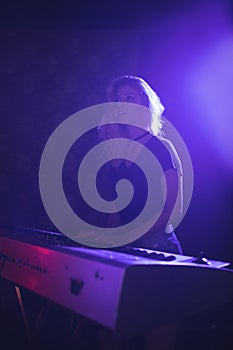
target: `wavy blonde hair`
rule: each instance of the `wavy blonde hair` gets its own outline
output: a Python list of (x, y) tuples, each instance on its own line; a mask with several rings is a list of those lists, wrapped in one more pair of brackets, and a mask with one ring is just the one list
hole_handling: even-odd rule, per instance
[(152, 89), (146, 81), (139, 77), (131, 75), (124, 75), (119, 77), (112, 80), (109, 85), (106, 91), (106, 97), (108, 102), (112, 102), (116, 100), (116, 95), (119, 88), (123, 85), (130, 85), (137, 89), (143, 98), (142, 99), (144, 107), (149, 107), (151, 120), (150, 121), (150, 131), (153, 135), (162, 137), (162, 115), (165, 108), (164, 107), (155, 91)]

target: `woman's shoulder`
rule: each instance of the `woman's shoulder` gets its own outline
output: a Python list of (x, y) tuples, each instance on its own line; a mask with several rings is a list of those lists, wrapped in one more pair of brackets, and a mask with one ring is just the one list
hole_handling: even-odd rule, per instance
[(157, 151), (162, 150), (166, 153), (170, 153), (171, 154), (176, 153), (175, 147), (174, 146), (170, 140), (166, 138), (160, 136), (154, 135), (153, 135), (149, 141), (148, 144), (149, 147), (156, 147), (156, 149)]
[(181, 175), (182, 173), (182, 166), (180, 158), (175, 146), (171, 140), (163, 136), (154, 136), (153, 139), (159, 145), (160, 153), (161, 151), (164, 156), (166, 154), (171, 160), (173, 164), (173, 168), (174, 166)]

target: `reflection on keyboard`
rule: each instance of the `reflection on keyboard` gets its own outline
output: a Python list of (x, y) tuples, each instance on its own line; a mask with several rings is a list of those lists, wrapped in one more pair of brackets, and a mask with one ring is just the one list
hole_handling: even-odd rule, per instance
[(176, 260), (176, 257), (173, 255), (166, 255), (162, 253), (135, 247), (131, 246), (123, 246), (121, 247), (111, 248), (111, 250), (116, 251), (118, 252), (132, 255), (137, 256), (148, 258), (160, 261), (171, 261)]

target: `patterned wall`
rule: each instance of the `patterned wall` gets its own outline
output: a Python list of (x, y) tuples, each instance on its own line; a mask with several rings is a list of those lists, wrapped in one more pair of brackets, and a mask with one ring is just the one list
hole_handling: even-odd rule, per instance
[(128, 73), (137, 74), (138, 62), (137, 32), (123, 31), (97, 31), (39, 30), (5, 29), (0, 32), (2, 62), (0, 68), (2, 91), (0, 98), (1, 129), (0, 134), (0, 155), (1, 159), (0, 180), (1, 210), (0, 219), (2, 224), (15, 224), (31, 226), (44, 229), (54, 229), (43, 208), (39, 193), (38, 174), (40, 158), (47, 139), (59, 123), (72, 114), (81, 109), (104, 101), (104, 92), (109, 80), (118, 75)]

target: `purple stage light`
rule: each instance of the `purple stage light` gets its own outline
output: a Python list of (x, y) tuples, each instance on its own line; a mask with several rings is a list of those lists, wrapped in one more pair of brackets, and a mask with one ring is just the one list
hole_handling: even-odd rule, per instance
[(233, 159), (232, 155), (233, 143), (233, 120), (232, 116), (233, 104), (232, 94), (233, 86), (233, 27), (228, 14), (226, 6), (218, 5), (220, 6), (210, 7), (212, 9), (207, 14), (207, 7), (200, 18), (200, 29), (203, 30), (203, 36), (199, 38), (202, 43), (200, 46), (201, 50), (196, 54), (188, 68), (184, 86), (186, 89), (186, 96), (191, 107), (196, 117), (195, 124), (199, 127), (214, 151), (215, 156), (219, 157), (226, 168), (233, 168)]

